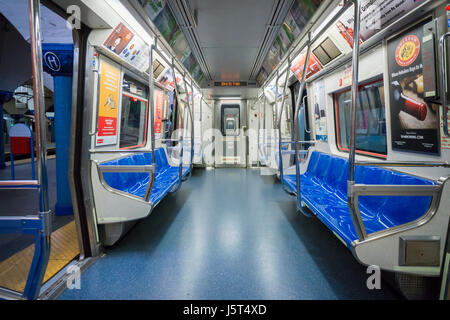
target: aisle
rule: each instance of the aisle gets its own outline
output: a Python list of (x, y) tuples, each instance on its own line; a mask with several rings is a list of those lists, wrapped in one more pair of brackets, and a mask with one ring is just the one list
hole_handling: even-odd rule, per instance
[(382, 290), (370, 291), (366, 288), (367, 275), (364, 267), (358, 264), (345, 246), (317, 219), (300, 216), (295, 213), (295, 200), (284, 192), (279, 183), (274, 183), (274, 177), (259, 176), (259, 170), (231, 169), (217, 169), (212, 171), (196, 170), (190, 180), (184, 184), (179, 192), (168, 196), (154, 211), (151, 216), (137, 224), (121, 242), (106, 251), (106, 256), (94, 263), (81, 277), (81, 290), (66, 290), (59, 299), (395, 299), (399, 298), (386, 283), (382, 282)]

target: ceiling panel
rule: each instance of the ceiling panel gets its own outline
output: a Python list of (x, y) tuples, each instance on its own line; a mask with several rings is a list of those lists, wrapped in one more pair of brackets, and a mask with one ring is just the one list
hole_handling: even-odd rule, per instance
[(216, 80), (248, 80), (254, 60), (258, 50), (258, 48), (244, 47), (225, 47), (221, 48), (204, 48), (204, 54), (208, 63), (211, 67), (211, 76)]
[(275, 4), (277, 0), (192, 0), (192, 5), (198, 8), (198, 26), (196, 29), (200, 44), (211, 72), (212, 80), (249, 80), (251, 69), (256, 58), (257, 53), (264, 36), (265, 31)]

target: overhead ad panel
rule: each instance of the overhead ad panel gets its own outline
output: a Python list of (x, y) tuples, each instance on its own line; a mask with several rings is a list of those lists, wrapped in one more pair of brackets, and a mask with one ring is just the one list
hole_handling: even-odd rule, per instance
[(104, 43), (104, 46), (109, 50), (117, 55), (122, 59), (139, 70), (143, 72), (147, 70), (149, 66), (149, 47), (140, 37), (136, 35), (126, 26), (121, 22), (110, 35)]
[[(361, 4), (360, 42), (361, 43), (368, 40), (373, 36), (418, 6), (429, 1), (425, 0), (363, 0)], [(342, 36), (347, 42), (352, 49), (353, 45), (353, 36), (354, 10), (351, 6), (342, 16), (337, 22), (336, 24)]]
[(312, 17), (323, 0), (296, 0), (289, 11), (279, 32), (263, 63), (262, 67), (257, 77), (257, 81), (262, 84), (276, 67), (283, 56), (304, 28), (307, 23)]
[[(301, 81), (302, 79), (306, 56), (306, 51), (303, 51), (293, 63), (291, 69), (291, 70), (295, 75), (298, 80)], [(314, 54), (312, 53), (311, 52), (310, 58), (308, 62), (308, 66), (307, 70), (306, 79), (307, 79), (312, 76), (318, 72), (323, 68), (321, 64)]]
[(201, 81), (203, 77), (203, 74), (194, 56), (187, 40), (170, 9), (166, 1), (160, 0), (139, 0), (142, 7), (169, 44), (173, 49), (177, 57), (183, 64), (197, 82)]

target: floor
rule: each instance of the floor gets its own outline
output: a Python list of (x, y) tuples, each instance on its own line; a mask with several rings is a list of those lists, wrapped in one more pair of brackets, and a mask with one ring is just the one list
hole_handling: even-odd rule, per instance
[[(76, 257), (79, 253), (79, 249), (77, 239), (77, 233), (74, 220), (53, 232), (51, 238), (51, 250), (49, 260), (44, 277), (44, 283), (56, 274)], [(33, 244), (0, 262), (0, 286), (18, 292), (23, 292), (25, 288), (26, 282), (34, 253), (34, 246)]]
[(66, 290), (58, 299), (401, 299), (384, 281), (381, 290), (370, 291), (366, 287), (367, 274), (364, 267), (357, 263), (347, 248), (316, 218), (308, 218), (295, 213), (295, 199), (284, 192), (273, 176), (261, 176), (259, 170), (231, 169), (201, 170), (194, 170), (193, 175), (176, 194), (171, 194), (162, 201), (149, 217), (141, 221), (116, 245), (106, 250), (106, 255), (98, 260), (81, 275), (81, 290)]

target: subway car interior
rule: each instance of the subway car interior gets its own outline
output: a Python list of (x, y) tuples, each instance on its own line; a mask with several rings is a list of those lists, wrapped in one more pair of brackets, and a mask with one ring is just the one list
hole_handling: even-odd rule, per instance
[(0, 0), (0, 300), (445, 300), (450, 300), (450, 76), (450, 0)]

